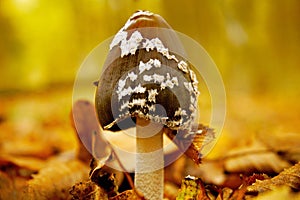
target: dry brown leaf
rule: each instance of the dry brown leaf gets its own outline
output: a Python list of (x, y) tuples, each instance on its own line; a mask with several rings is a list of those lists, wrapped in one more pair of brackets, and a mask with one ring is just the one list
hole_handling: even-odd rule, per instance
[(270, 191), (263, 193), (258, 196), (254, 198), (250, 197), (246, 197), (246, 199), (261, 200), (279, 200), (283, 199), (290, 200), (299, 200), (300, 198), (300, 193), (296, 193), (292, 192), (290, 188), (288, 187), (282, 186), (284, 187), (280, 187), (275, 190)]
[(111, 151), (106, 140), (103, 136), (97, 118), (94, 105), (90, 102), (86, 100), (77, 100), (73, 106), (72, 113), (72, 118), (73, 126), (75, 130), (78, 140), (79, 145), (78, 152), (78, 158), (83, 161), (88, 162), (94, 157), (98, 159), (109, 156)]
[(34, 157), (25, 157), (2, 154), (0, 158), (0, 167), (2, 168), (7, 165), (9, 165), (15, 168), (16, 170), (16, 168), (33, 172), (35, 172), (39, 170), (45, 166), (45, 161), (43, 160), (38, 159)]
[(256, 172), (263, 173), (278, 173), (287, 167), (291, 166), (289, 162), (280, 158), (277, 153), (270, 150), (261, 143), (257, 141), (253, 141), (249, 146), (245, 146), (230, 150), (224, 158), (224, 168), (227, 172), (234, 173), (244, 173), (251, 174)]
[(31, 175), (35, 173), (44, 166), (44, 162), (40, 160), (35, 158), (19, 157), (7, 155), (1, 155), (0, 162), (0, 199), (20, 199), (21, 195), (22, 194), (15, 191), (22, 191), (25, 186), (27, 181), (31, 178)]
[(164, 198), (166, 198), (170, 200), (175, 200), (178, 193), (179, 187), (172, 182), (166, 181), (165, 180), (164, 187)]
[(248, 193), (259, 193), (275, 189), (281, 186), (288, 186), (296, 190), (300, 190), (300, 162), (295, 165), (285, 170), (278, 175), (270, 179), (267, 179), (262, 181), (258, 180), (252, 185), (247, 188)]
[(88, 171), (89, 173), (89, 168), (83, 163), (79, 161), (75, 160), (70, 160), (66, 162), (53, 162), (46, 167), (40, 170), (38, 174), (34, 175), (32, 180), (29, 180), (26, 188), (24, 192), (24, 199), (40, 199), (38, 200), (47, 199), (66, 199), (69, 195), (69, 189), (77, 182), (87, 179)]
[[(99, 125), (95, 110), (95, 106), (90, 101), (86, 100), (77, 100), (73, 106), (72, 113), (72, 118), (73, 126), (78, 137), (77, 137), (79, 145), (77, 152), (77, 157), (84, 162), (89, 163), (93, 157), (94, 164), (97, 163), (97, 168), (101, 170), (103, 166), (108, 163), (110, 165), (117, 162), (115, 158), (112, 154), (113, 150), (111, 144), (105, 139), (103, 131)], [(107, 170), (111, 173), (116, 174), (118, 180), (123, 180), (123, 174), (116, 170), (106, 167), (104, 171)], [(93, 178), (93, 175), (90, 176)], [(93, 168), (91, 172), (92, 174)]]
[(239, 188), (234, 189), (226, 187), (221, 189), (218, 187), (214, 190), (218, 192), (217, 200), (243, 200), (245, 199), (245, 195), (247, 191), (247, 187), (257, 180), (258, 179), (262, 180), (263, 179), (266, 177), (263, 175), (258, 174), (254, 174), (254, 175), (248, 177), (246, 176), (242, 177), (242, 183), (239, 187)]
[(227, 175), (225, 175), (224, 170), (223, 162), (219, 161), (212, 161), (205, 159), (204, 159), (201, 164), (202, 165), (196, 165), (191, 162), (193, 161), (187, 161), (186, 168), (186, 173), (192, 175), (192, 176), (201, 177), (202, 180), (206, 183), (208, 183), (218, 185), (222, 185), (226, 179), (227, 177)]
[(270, 150), (259, 142), (256, 141), (248, 146), (244, 147), (244, 146), (233, 149), (228, 152), (221, 158), (213, 160), (204, 159), (201, 165), (196, 166), (191, 163), (187, 163), (186, 173), (190, 174), (197, 177), (201, 177), (204, 182), (221, 186), (229, 187), (233, 189), (239, 187), (243, 180), (239, 176), (240, 173), (251, 175), (254, 173), (268, 173), (272, 174), (281, 172), (285, 168), (286, 168), (292, 165), (283, 159), (275, 153)]
[(114, 196), (117, 194), (118, 190), (117, 180), (115, 174), (109, 169), (105, 166), (104, 167), (105, 161), (106, 160), (100, 161), (102, 160), (97, 160), (93, 159), (91, 163), (90, 180), (96, 184), (100, 187), (103, 188), (106, 193), (107, 193), (108, 197)]
[(89, 200), (108, 200), (108, 198), (107, 194), (102, 188), (97, 186), (96, 184), (91, 181), (86, 181), (88, 182), (81, 182), (77, 183), (71, 188), (70, 193), (72, 195), (72, 199), (75, 200), (82, 200), (80, 199)]
[(184, 178), (185, 171), (187, 159), (185, 155), (182, 155), (171, 164), (165, 167), (164, 173), (164, 177), (165, 181), (172, 182), (172, 183), (178, 185), (179, 187), (181, 183), (183, 178)]
[(210, 200), (210, 198), (208, 197), (205, 189), (201, 179), (191, 176), (187, 176), (182, 182), (181, 187), (176, 198), (176, 200), (197, 199), (198, 200)]
[[(79, 146), (77, 157), (85, 162), (89, 161), (92, 157), (91, 169), (90, 174), (90, 179), (103, 189), (108, 193), (108, 197), (115, 195), (118, 189), (118, 183), (120, 184), (126, 174), (107, 166), (115, 165), (116, 164), (122, 168), (124, 163), (121, 163), (119, 155), (117, 155), (109, 141), (107, 141), (103, 134), (105, 134), (99, 125), (94, 106), (92, 103), (86, 100), (79, 100), (75, 102), (72, 110), (73, 124), (78, 136)], [(122, 171), (126, 171), (124, 168)]]
[(60, 152), (74, 148), (74, 138), (72, 134), (71, 127), (68, 123), (66, 115), (69, 110), (70, 101), (65, 97), (72, 93), (65, 91), (46, 91), (41, 94), (33, 93), (16, 93), (7, 98), (1, 98), (4, 102), (4, 109), (1, 101), (1, 106), (4, 110), (3, 117), (4, 121), (0, 125), (0, 148), (1, 154), (3, 153), (16, 156), (31, 157), (47, 160), (50, 156), (56, 155)]
[(217, 196), (216, 200), (229, 200), (233, 192), (233, 190), (229, 188), (225, 187), (225, 189), (224, 187), (218, 196)]
[(138, 196), (133, 190), (127, 190), (113, 197), (109, 198), (109, 200), (144, 200)]
[(8, 199), (12, 200), (16, 200), (21, 199), (21, 194), (15, 191), (18, 191), (22, 189), (22, 188), (25, 184), (25, 180), (15, 176), (15, 177), (10, 176), (7, 174), (0, 171), (0, 199), (3, 200)]
[(257, 138), (269, 148), (276, 152), (285, 159), (292, 162), (296, 162), (300, 161), (300, 133), (286, 132), (288, 133), (276, 131), (271, 132), (267, 131), (264, 131), (264, 134), (257, 134)]
[(259, 179), (263, 179), (264, 178), (263, 176), (254, 174), (254, 175), (249, 177), (245, 177), (243, 178), (243, 182), (238, 189), (234, 190), (232, 194), (228, 199), (231, 200), (243, 200), (247, 191), (247, 187), (252, 184), (255, 180)]
[(190, 131), (194, 134), (189, 133), (188, 134), (186, 130), (182, 130), (176, 131), (178, 130), (173, 130), (165, 129), (165, 132), (170, 139), (175, 143), (178, 148), (182, 151), (197, 164), (200, 164), (202, 156), (201, 151), (205, 145), (209, 143), (214, 139), (215, 135), (215, 134), (212, 129), (201, 124), (196, 124), (192, 126), (192, 130)]
[(30, 136), (26, 137), (20, 138), (19, 139), (12, 142), (8, 142), (3, 144), (2, 149), (3, 147), (2, 151), (8, 154), (16, 156), (31, 157), (33, 157), (41, 159), (46, 159), (52, 156), (57, 154), (60, 150), (56, 148), (56, 144), (54, 144), (54, 142), (38, 140), (37, 138), (30, 138)]

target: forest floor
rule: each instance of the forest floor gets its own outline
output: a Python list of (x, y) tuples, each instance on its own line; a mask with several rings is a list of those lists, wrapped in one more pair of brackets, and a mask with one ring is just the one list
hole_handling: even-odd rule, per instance
[[(236, 93), (227, 96), (227, 115), (223, 131), (216, 144), (208, 156), (202, 159), (202, 163), (198, 166), (184, 155), (170, 165), (165, 168), (165, 199), (213, 199), (300, 199), (300, 128), (299, 124), (300, 116), (300, 105), (297, 97), (282, 96), (269, 94), (253, 95)], [(128, 199), (138, 199), (130, 185), (130, 181), (121, 173), (117, 173), (115, 187), (120, 189), (114, 195), (89, 180), (90, 164), (88, 159), (82, 158), (81, 145), (72, 124), (71, 110), (72, 106), (72, 89), (68, 87), (62, 87), (39, 92), (1, 93), (0, 99), (0, 199), (78, 199), (86, 195), (84, 199), (124, 199), (126, 193)], [(188, 175), (194, 176), (196, 179), (184, 179)], [(191, 190), (196, 192), (191, 194)]]

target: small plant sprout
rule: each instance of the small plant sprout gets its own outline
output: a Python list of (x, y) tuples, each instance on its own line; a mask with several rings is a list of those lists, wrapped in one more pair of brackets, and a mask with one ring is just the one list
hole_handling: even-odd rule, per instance
[(175, 135), (178, 131), (190, 133), (191, 126), (195, 121), (197, 110), (197, 98), (199, 93), (197, 88), (198, 82), (189, 62), (184, 59), (185, 53), (181, 43), (176, 34), (162, 17), (147, 11), (138, 11), (131, 16), (124, 26), (114, 37), (110, 45), (110, 50), (105, 63), (103, 71), (98, 84), (95, 100), (95, 104), (100, 124), (104, 129), (114, 131), (124, 130), (132, 127), (136, 127), (136, 156), (135, 185), (136, 189), (144, 195), (147, 200), (158, 200), (163, 199), (164, 177), (163, 133), (170, 132)]

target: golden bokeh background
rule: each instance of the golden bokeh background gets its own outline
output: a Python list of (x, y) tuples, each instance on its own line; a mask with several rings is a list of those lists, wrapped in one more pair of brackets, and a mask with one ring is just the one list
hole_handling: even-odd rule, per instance
[(195, 0), (184, 2), (177, 0), (167, 0), (163, 1), (155, 0), (92, 0), (86, 1), (76, 0), (54, 1), (30, 0), (0, 1), (0, 42), (1, 90), (18, 89), (24, 90), (46, 87), (53, 84), (67, 84), (72, 83), (76, 72), (83, 59), (93, 47), (105, 39), (115, 34), (133, 12), (139, 9), (146, 9), (162, 15), (174, 29), (187, 35), (198, 41), (209, 53), (219, 68), (224, 79), (227, 91), (243, 91), (259, 93), (272, 92), (284, 94), (289, 93), (299, 93), (300, 30), (300, 3), (296, 0), (280, 1), (260, 0), (248, 1), (226, 0), (213, 1)]

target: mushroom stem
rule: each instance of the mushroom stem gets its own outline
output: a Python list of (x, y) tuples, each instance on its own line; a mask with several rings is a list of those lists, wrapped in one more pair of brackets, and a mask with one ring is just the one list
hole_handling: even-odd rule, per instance
[(136, 157), (135, 183), (136, 189), (142, 193), (147, 200), (163, 200), (164, 182), (164, 166), (163, 143), (163, 126), (157, 123), (153, 123), (148, 120), (137, 118), (136, 121), (136, 143), (137, 147), (136, 152), (137, 152)]

